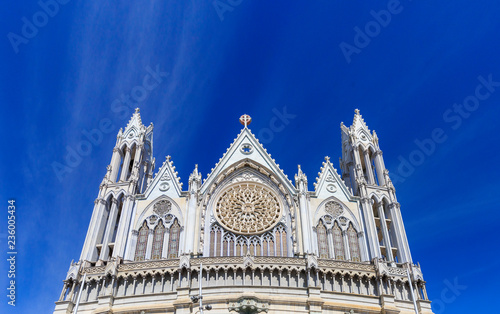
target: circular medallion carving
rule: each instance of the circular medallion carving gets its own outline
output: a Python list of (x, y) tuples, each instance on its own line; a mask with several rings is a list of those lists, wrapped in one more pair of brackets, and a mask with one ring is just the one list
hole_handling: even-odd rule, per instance
[(342, 204), (341, 206), (338, 202), (329, 201), (325, 206), (325, 211), (330, 214), (336, 217), (340, 216), (343, 212)]
[(214, 213), (218, 222), (227, 229), (234, 232), (242, 234), (256, 234), (266, 232), (275, 226), (280, 220), (282, 216), (282, 209), (278, 200), (278, 196), (270, 189), (264, 186), (253, 183), (240, 183), (235, 185), (230, 186), (221, 192), (221, 196), (217, 200)]

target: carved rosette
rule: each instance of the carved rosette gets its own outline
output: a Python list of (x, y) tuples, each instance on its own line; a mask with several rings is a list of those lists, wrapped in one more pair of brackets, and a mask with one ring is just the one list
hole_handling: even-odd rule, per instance
[(278, 197), (272, 190), (262, 185), (252, 182), (242, 182), (228, 187), (222, 191), (218, 200), (217, 200), (214, 212), (216, 220), (224, 227), (233, 232), (241, 234), (258, 234), (263, 233), (273, 228), (282, 219), (282, 207), (279, 202)]
[(161, 200), (154, 205), (154, 213), (155, 213), (160, 216), (163, 216), (169, 212), (170, 212), (171, 208), (172, 205), (170, 201), (166, 200)]
[(325, 211), (335, 217), (336, 217), (340, 216), (343, 212), (343, 208), (342, 205), (336, 202), (332, 201), (329, 201), (325, 206)]

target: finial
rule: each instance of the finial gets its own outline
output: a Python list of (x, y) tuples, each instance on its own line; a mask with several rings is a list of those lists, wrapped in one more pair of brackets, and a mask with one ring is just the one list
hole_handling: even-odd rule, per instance
[(250, 124), (252, 120), (250, 116), (246, 114), (242, 115), (239, 119), (240, 123), (245, 126), (246, 129), (249, 124)]
[(141, 108), (136, 108), (135, 111), (135, 113), (139, 113), (140, 109)]
[(359, 115), (360, 113), (359, 109), (355, 109), (355, 113)]
[(325, 156), (324, 158), (326, 162), (329, 162), (330, 161), (330, 157), (329, 156)]

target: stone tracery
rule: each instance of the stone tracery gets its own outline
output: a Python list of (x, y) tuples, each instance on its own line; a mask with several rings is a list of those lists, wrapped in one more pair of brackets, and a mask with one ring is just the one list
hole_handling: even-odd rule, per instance
[(282, 210), (276, 194), (271, 190), (261, 185), (253, 183), (241, 183), (231, 186), (223, 191), (215, 206), (215, 216), (221, 225), (233, 232), (243, 234), (256, 234), (265, 232), (271, 229), (278, 223), (282, 216)]

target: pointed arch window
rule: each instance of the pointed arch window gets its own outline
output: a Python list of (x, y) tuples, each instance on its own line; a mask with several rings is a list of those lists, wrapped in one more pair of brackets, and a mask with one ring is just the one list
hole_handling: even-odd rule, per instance
[(228, 256), (234, 256), (235, 252), (234, 254), (234, 241), (233, 237), (231, 237), (229, 243), (229, 253), (230, 255)]
[(213, 257), (214, 255), (215, 257), (215, 232), (214, 228), (212, 228), (210, 234), (210, 249), (209, 256)]
[(358, 240), (357, 233), (351, 223), (347, 231), (348, 240), (349, 244), (349, 249), (352, 262), (353, 261), (359, 262), (361, 260), (359, 244)]
[(180, 226), (177, 219), (175, 219), (175, 220), (171, 227), (170, 228), (169, 241), (168, 254), (168, 259), (177, 258), (178, 254), (179, 245), (180, 233)]
[(285, 257), (287, 257), (287, 241), (286, 232), (284, 228), (282, 228), (281, 231), (281, 235), (282, 239), (281, 239), (283, 254), (282, 256)]
[(282, 256), (281, 249), (281, 235), (279, 229), (276, 229), (275, 235), (276, 243), (276, 256)]
[(268, 256), (269, 239), (270, 238), (265, 237), (263, 244), (263, 256)]
[(327, 237), (327, 231), (325, 226), (324, 225), (322, 220), (321, 219), (317, 227), (318, 248), (319, 252), (319, 257), (322, 258), (329, 258), (329, 253)]
[(345, 254), (343, 241), (342, 236), (342, 231), (337, 222), (335, 222), (334, 226), (332, 229), (334, 245), (335, 254), (335, 258), (340, 260), (344, 260), (345, 258)]
[(222, 241), (222, 232), (220, 228), (217, 230), (216, 247), (216, 256), (221, 256), (221, 250), (220, 246)]
[(152, 248), (152, 259), (161, 259), (161, 256), (164, 243), (164, 235), (166, 230), (164, 226), (162, 221), (160, 220), (154, 231), (153, 243)]
[(148, 233), (149, 229), (145, 220), (142, 226), (139, 230), (138, 238), (137, 243), (135, 255), (135, 261), (141, 261), (145, 260), (146, 251), (148, 238)]

